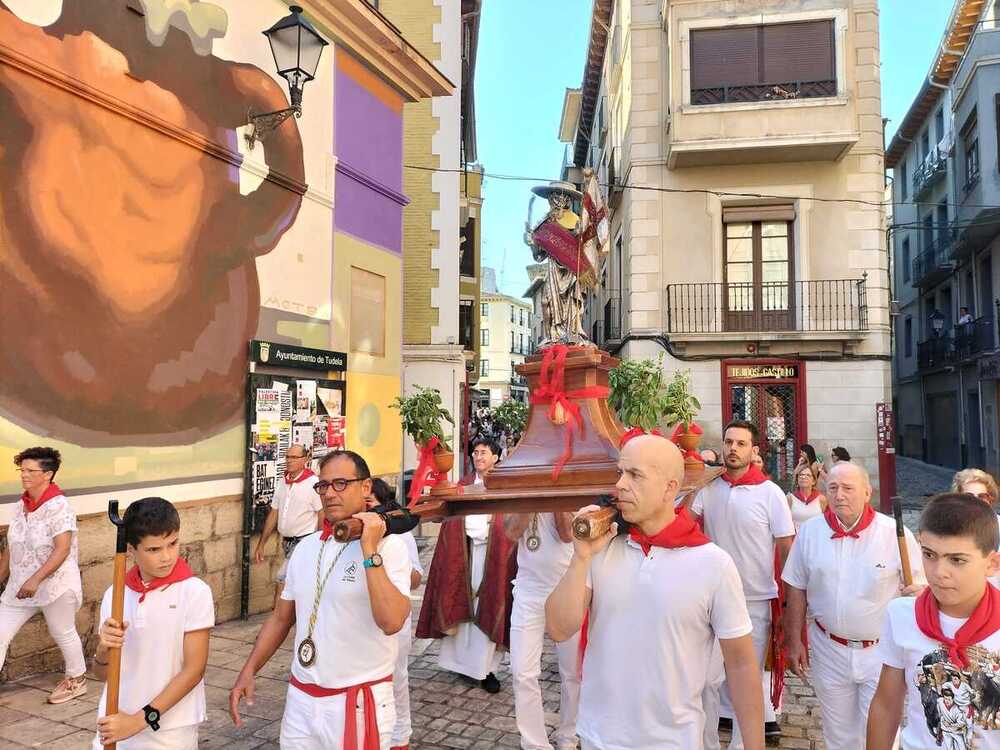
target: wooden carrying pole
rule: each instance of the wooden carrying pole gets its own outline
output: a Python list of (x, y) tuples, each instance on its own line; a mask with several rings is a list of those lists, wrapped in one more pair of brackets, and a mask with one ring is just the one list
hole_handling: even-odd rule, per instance
[(596, 510), (581, 514), (575, 518), (572, 523), (573, 534), (576, 539), (589, 541), (598, 539), (606, 534), (615, 520), (618, 513), (616, 506), (610, 505)]
[[(108, 517), (117, 530), (112, 597), (111, 617), (121, 625), (123, 618), (126, 563), (126, 539), (124, 522), (118, 514), (118, 501), (110, 500), (108, 508)], [(115, 648), (108, 651), (106, 715), (111, 716), (118, 712), (121, 666), (121, 648)], [(116, 750), (116, 743), (110, 743), (104, 747)]]
[(910, 564), (908, 547), (906, 542), (902, 511), (902, 498), (899, 496), (892, 496), (892, 503), (893, 514), (896, 524), (896, 531), (899, 553), (901, 569), (904, 585), (908, 587), (912, 584), (912, 573)]

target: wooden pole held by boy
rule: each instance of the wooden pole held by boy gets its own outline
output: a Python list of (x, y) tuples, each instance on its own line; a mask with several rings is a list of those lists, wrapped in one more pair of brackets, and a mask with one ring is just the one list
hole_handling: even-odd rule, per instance
[(896, 533), (900, 559), (901, 573), (905, 587), (911, 586), (913, 582), (908, 549), (905, 537), (905, 528), (903, 523), (902, 508), (902, 498), (897, 495), (892, 497), (892, 509), (896, 524)]
[[(123, 618), (126, 565), (126, 551), (127, 545), (124, 522), (118, 513), (118, 500), (110, 500), (108, 507), (108, 518), (117, 529), (112, 597), (111, 617), (121, 626)], [(115, 648), (108, 651), (106, 715), (112, 716), (118, 713), (118, 707), (121, 667), (121, 648)], [(115, 750), (117, 743), (111, 743), (105, 747)]]

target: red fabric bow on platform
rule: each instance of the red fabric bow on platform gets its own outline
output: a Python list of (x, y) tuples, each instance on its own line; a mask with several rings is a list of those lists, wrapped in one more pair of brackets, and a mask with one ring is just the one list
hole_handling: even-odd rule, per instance
[(447, 479), (447, 473), (436, 471), (434, 455), (436, 449), (440, 444), (439, 438), (433, 436), (427, 443), (419, 447), (419, 458), (417, 467), (414, 473), (408, 497), (410, 508), (417, 503), (422, 494), (424, 487), (433, 486)]
[(585, 347), (556, 344), (544, 349), (540, 375), (540, 383), (530, 399), (532, 405), (549, 405), (548, 414), (549, 419), (554, 421), (557, 409), (561, 407), (566, 415), (564, 435), (564, 451), (553, 467), (552, 478), (556, 482), (562, 469), (572, 456), (573, 430), (578, 429), (582, 433), (584, 425), (577, 400), (589, 398), (606, 398), (609, 394), (609, 388), (602, 386), (593, 386), (569, 392), (565, 391), (565, 361), (570, 351), (583, 351)]

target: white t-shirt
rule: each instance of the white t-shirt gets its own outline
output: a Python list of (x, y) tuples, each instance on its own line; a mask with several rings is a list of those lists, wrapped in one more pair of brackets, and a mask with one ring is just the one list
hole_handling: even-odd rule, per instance
[[(995, 699), (1000, 697), (1000, 688), (993, 675), (1000, 658), (1000, 631), (966, 651), (972, 662), (968, 671), (960, 672), (952, 665), (938, 643), (922, 634), (916, 623), (914, 598), (906, 597), (890, 601), (880, 643), (877, 647), (884, 665), (904, 670), (908, 697), (907, 719), (901, 735), (901, 746), (909, 750), (939, 750), (943, 748), (959, 748), (963, 750), (1000, 750), (1000, 730), (983, 728), (978, 712), (960, 708), (963, 703), (967, 707), (970, 693), (984, 693), (986, 702), (995, 704)], [(941, 614), (941, 631), (950, 639), (966, 621)], [(939, 745), (927, 726), (941, 727), (943, 743)], [(952, 679), (957, 675), (958, 686)]]
[(517, 574), (513, 583), (515, 595), (538, 596), (547, 596), (557, 585), (567, 570), (573, 554), (573, 542), (563, 542), (558, 536), (554, 513), (538, 513), (537, 534), (540, 540), (538, 548), (532, 551), (527, 548), (526, 541), (531, 531), (531, 524), (518, 541), (517, 554)]
[(793, 493), (787, 495), (790, 504), (790, 508), (794, 526), (797, 534), (802, 525), (807, 521), (815, 517), (822, 515), (823, 510), (818, 498), (806, 503)]
[[(854, 538), (831, 539), (832, 532), (824, 517), (812, 519), (803, 524), (793, 544), (782, 575), (785, 582), (806, 592), (810, 615), (816, 618), (828, 632), (850, 640), (876, 640), (881, 633), (887, 604), (897, 596), (902, 577), (894, 519), (878, 513), (871, 525)], [(908, 528), (905, 532), (914, 583), (925, 584), (920, 549)]]
[(317, 530), (317, 512), (322, 509), (321, 499), (314, 489), (315, 484), (319, 481), (319, 477), (310, 472), (309, 476), (298, 481), (289, 482), (283, 477), (278, 483), (270, 506), (278, 512), (277, 531), (283, 537), (298, 537), (310, 534)]
[[(213, 596), (210, 587), (199, 578), (193, 577), (146, 593), (143, 603), (139, 602), (140, 593), (125, 587), (123, 618), (129, 625), (125, 634), (122, 655), (119, 711), (129, 713), (138, 712), (158, 696), (181, 670), (183, 665), (183, 641), (186, 633), (213, 627), (215, 623)], [(174, 729), (198, 724), (206, 720), (206, 700), (203, 680), (174, 706), (163, 713), (160, 723), (161, 729)], [(109, 587), (102, 600), (100, 622), (110, 618), (112, 591)], [(105, 715), (106, 685), (98, 708), (98, 716)], [(142, 732), (152, 733), (148, 727)]]
[(767, 481), (757, 485), (739, 485), (732, 487), (723, 478), (718, 478), (701, 490), (695, 497), (691, 506), (692, 512), (703, 517), (705, 534), (732, 557), (741, 576), (746, 601), (770, 600), (777, 597), (778, 593), (774, 573), (775, 539), (795, 535), (795, 529), (784, 492), (773, 482)]
[[(5, 606), (22, 607), (43, 607), (53, 602), (63, 594), (70, 591), (75, 598), (77, 610), (82, 604), (82, 594), (81, 576), (78, 564), (78, 540), (76, 515), (65, 495), (58, 495), (49, 499), (33, 512), (26, 514), (23, 502), (19, 500), (8, 529), (8, 544), (10, 552), (10, 570), (8, 582), (0, 600)], [(47, 578), (42, 582), (33, 597), (25, 599), (17, 599), (16, 595), (24, 583), (43, 566), (54, 550), (54, 537), (67, 531), (72, 532), (70, 552), (62, 564)]]
[[(342, 688), (383, 678), (393, 673), (397, 651), (397, 638), (384, 634), (373, 619), (367, 586), (367, 577), (360, 541), (356, 540), (343, 545), (331, 538), (324, 544), (317, 533), (307, 537), (297, 545), (289, 561), (282, 598), (295, 603), (296, 624), (291, 672), (301, 682), (315, 684), (325, 688)], [(399, 535), (389, 535), (380, 542), (379, 551), (386, 573), (393, 585), (408, 598), (411, 564), (404, 540)], [(317, 620), (312, 637), (317, 655), (311, 667), (302, 667), (297, 656), (298, 645), (306, 638), (315, 599), (317, 560), (324, 546), (320, 575), (321, 580), (336, 560), (322, 593)]]
[(415, 538), (412, 532), (407, 532), (404, 534), (400, 535), (405, 542), (412, 570), (423, 576), (425, 572), (419, 559), (419, 553)]
[(679, 549), (651, 548), (647, 557), (637, 543), (620, 535), (592, 560), (586, 584), (592, 591), (587, 650), (584, 661), (577, 730), (580, 736), (603, 750), (688, 750), (701, 747), (705, 718), (701, 699), (716, 639), (731, 639), (748, 635), (752, 628), (736, 567), (730, 557), (714, 544)]

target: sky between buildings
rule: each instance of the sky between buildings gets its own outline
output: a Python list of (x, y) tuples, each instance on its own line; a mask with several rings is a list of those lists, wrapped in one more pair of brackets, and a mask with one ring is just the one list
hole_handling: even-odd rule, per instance
[[(522, 240), (531, 186), (558, 178), (564, 151), (557, 134), (565, 89), (581, 85), (588, 37), (592, 0), (484, 0), (476, 72), (476, 113), (479, 160), (488, 174), (538, 178), (530, 181), (486, 177), (483, 225), (483, 265), (495, 268), (499, 291), (519, 297), (529, 286), (524, 266), (532, 262), (530, 251)], [(886, 132), (887, 143), (905, 115), (931, 64), (953, 4), (951, 0), (880, 0), (883, 113), (889, 120)], [(545, 204), (535, 201), (535, 220), (544, 212)]]

